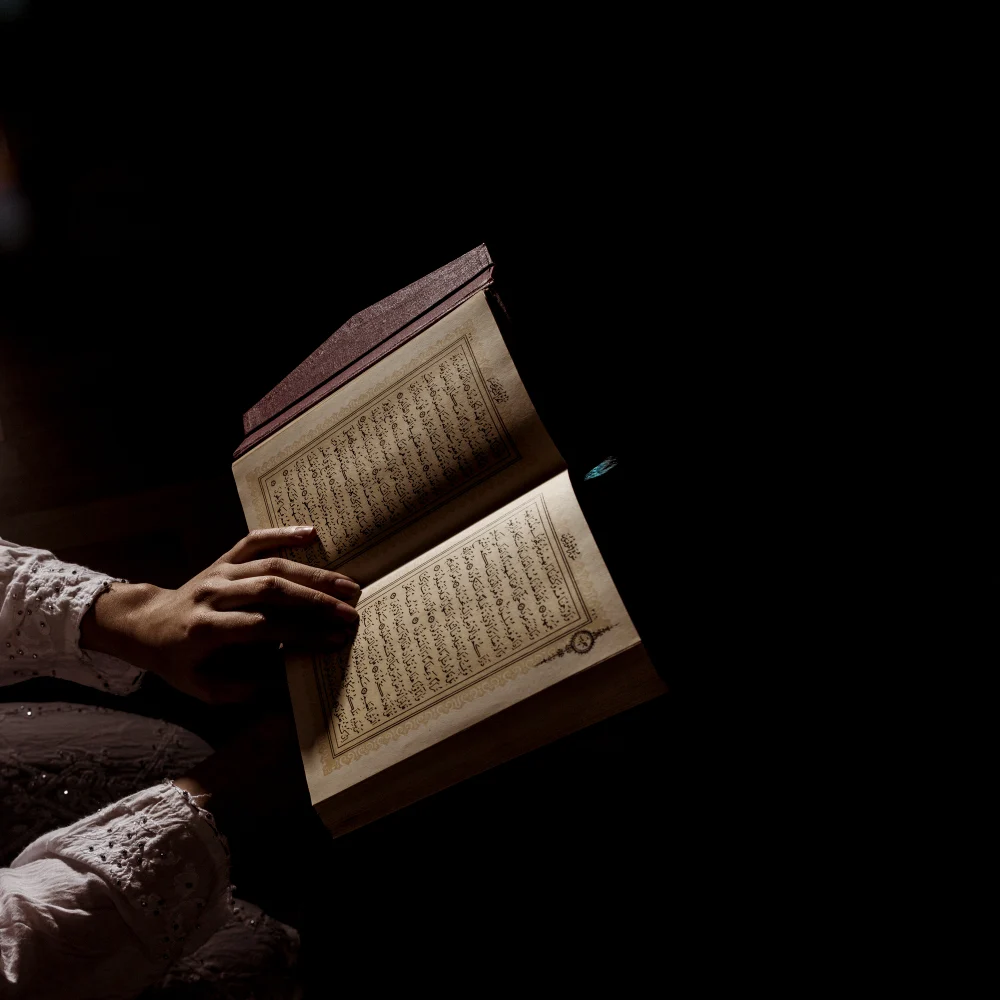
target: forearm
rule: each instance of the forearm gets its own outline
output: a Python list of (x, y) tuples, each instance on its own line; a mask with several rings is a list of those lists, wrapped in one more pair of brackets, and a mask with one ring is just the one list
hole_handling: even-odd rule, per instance
[[(1, 626), (7, 627), (7, 683), (46, 671), (59, 677), (59, 657), (91, 668), (91, 684), (120, 694), (131, 690), (144, 670), (153, 671), (178, 690), (208, 702), (247, 700), (269, 679), (280, 675), (279, 646), (288, 643), (326, 652), (349, 643), (358, 625), (357, 604), (361, 588), (342, 574), (305, 565), (273, 554), (275, 550), (308, 546), (316, 533), (310, 526), (252, 532), (214, 563), (176, 590), (118, 580), (58, 561), (51, 553), (0, 542), (0, 586), (4, 587)], [(85, 670), (72, 678), (88, 684)]]
[(116, 581), (98, 596), (80, 622), (80, 647), (119, 658), (147, 670), (149, 665), (144, 662), (148, 651), (139, 638), (141, 613), (161, 589), (151, 584)]

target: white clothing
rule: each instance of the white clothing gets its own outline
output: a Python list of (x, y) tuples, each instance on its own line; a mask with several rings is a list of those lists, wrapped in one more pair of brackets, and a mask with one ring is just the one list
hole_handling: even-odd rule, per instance
[[(228, 995), (285, 996), (298, 943), (297, 932), (263, 915), (256, 907), (232, 899), (227, 848), (209, 813), (165, 779), (183, 772), (212, 752), (197, 736), (168, 723), (106, 708), (60, 703), (0, 704), (0, 863), (10, 863), (0, 870), (0, 998), (131, 998), (156, 983), (175, 994), (180, 985), (230, 976)], [(0, 686), (39, 676), (53, 676), (122, 695), (136, 689), (143, 671), (117, 658), (79, 649), (80, 622), (93, 602), (113, 581), (106, 575), (60, 561), (49, 552), (0, 541)], [(241, 970), (252, 969), (252, 976), (238, 989)]]

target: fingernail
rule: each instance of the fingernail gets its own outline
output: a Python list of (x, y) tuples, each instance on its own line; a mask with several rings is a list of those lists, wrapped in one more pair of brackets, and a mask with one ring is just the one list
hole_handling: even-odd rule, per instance
[(335, 613), (340, 617), (349, 622), (357, 621), (357, 613), (349, 604), (338, 604)]
[(333, 585), (336, 592), (348, 598), (354, 598), (360, 595), (361, 591), (361, 587), (353, 581), (346, 579), (337, 579)]
[(315, 530), (313, 526), (298, 526), (290, 529), (290, 534), (291, 534), (297, 537), (305, 537), (312, 534)]

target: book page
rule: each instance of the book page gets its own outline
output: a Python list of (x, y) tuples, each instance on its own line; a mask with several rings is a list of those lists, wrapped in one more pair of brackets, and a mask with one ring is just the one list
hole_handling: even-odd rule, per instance
[(292, 558), (345, 573), (364, 585), (560, 470), (564, 463), (533, 408), (504, 343), (482, 291), (294, 420), (235, 462), (233, 470), (249, 528), (314, 523), (319, 539), (311, 548), (288, 553)]
[(361, 626), (351, 649), (329, 656), (287, 655), (286, 665), (306, 772), (314, 804), (399, 761), (639, 642), (638, 637), (592, 537), (565, 471), (367, 587), (358, 605)]

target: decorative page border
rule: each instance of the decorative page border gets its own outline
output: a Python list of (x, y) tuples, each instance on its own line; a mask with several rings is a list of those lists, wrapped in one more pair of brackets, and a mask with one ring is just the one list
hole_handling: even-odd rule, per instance
[[(333, 708), (338, 692), (332, 691), (320, 657), (313, 656), (314, 681), (321, 698), (327, 740), (319, 745), (324, 775), (385, 746), (412, 731), (510, 681), (539, 665), (525, 662), (530, 657), (559, 642), (572, 632), (574, 636), (564, 648), (580, 654), (589, 652), (597, 635), (608, 630), (588, 631), (586, 627), (594, 622), (594, 617), (583, 598), (580, 586), (565, 556), (543, 494), (539, 492), (481, 528), (486, 532), (534, 503), (540, 507), (550, 546), (569, 586), (579, 618), (524, 649), (385, 723), (365, 735), (338, 748), (333, 731)], [(419, 574), (426, 567), (441, 560), (468, 542), (466, 538), (448, 549), (428, 558), (410, 572)], [(361, 606), (400, 584), (397, 580), (366, 596)]]
[[(324, 564), (324, 568), (330, 569), (348, 562), (432, 512), (462, 496), (483, 482), (514, 464), (521, 456), (496, 406), (466, 331), (458, 338), (439, 350), (431, 357), (405, 373), (389, 384), (381, 383), (363, 397), (346, 416), (340, 412), (321, 432), (309, 435), (304, 444), (301, 437), (291, 448), (280, 453), (280, 460), (267, 471), (250, 479), (255, 489), (254, 503), (259, 510), (262, 502), (270, 526), (276, 526), (265, 480), (337, 432), (339, 428), (371, 410), (403, 383), (411, 380), (436, 364), (445, 355), (460, 348), (471, 369), (495, 431), (507, 448), (507, 456), (496, 464), (482, 471), (451, 492), (437, 499), (432, 506), (425, 507), (386, 528), (376, 536), (370, 537), (362, 544), (341, 554), (335, 559)], [(463, 325), (462, 330), (471, 330), (471, 322)]]

